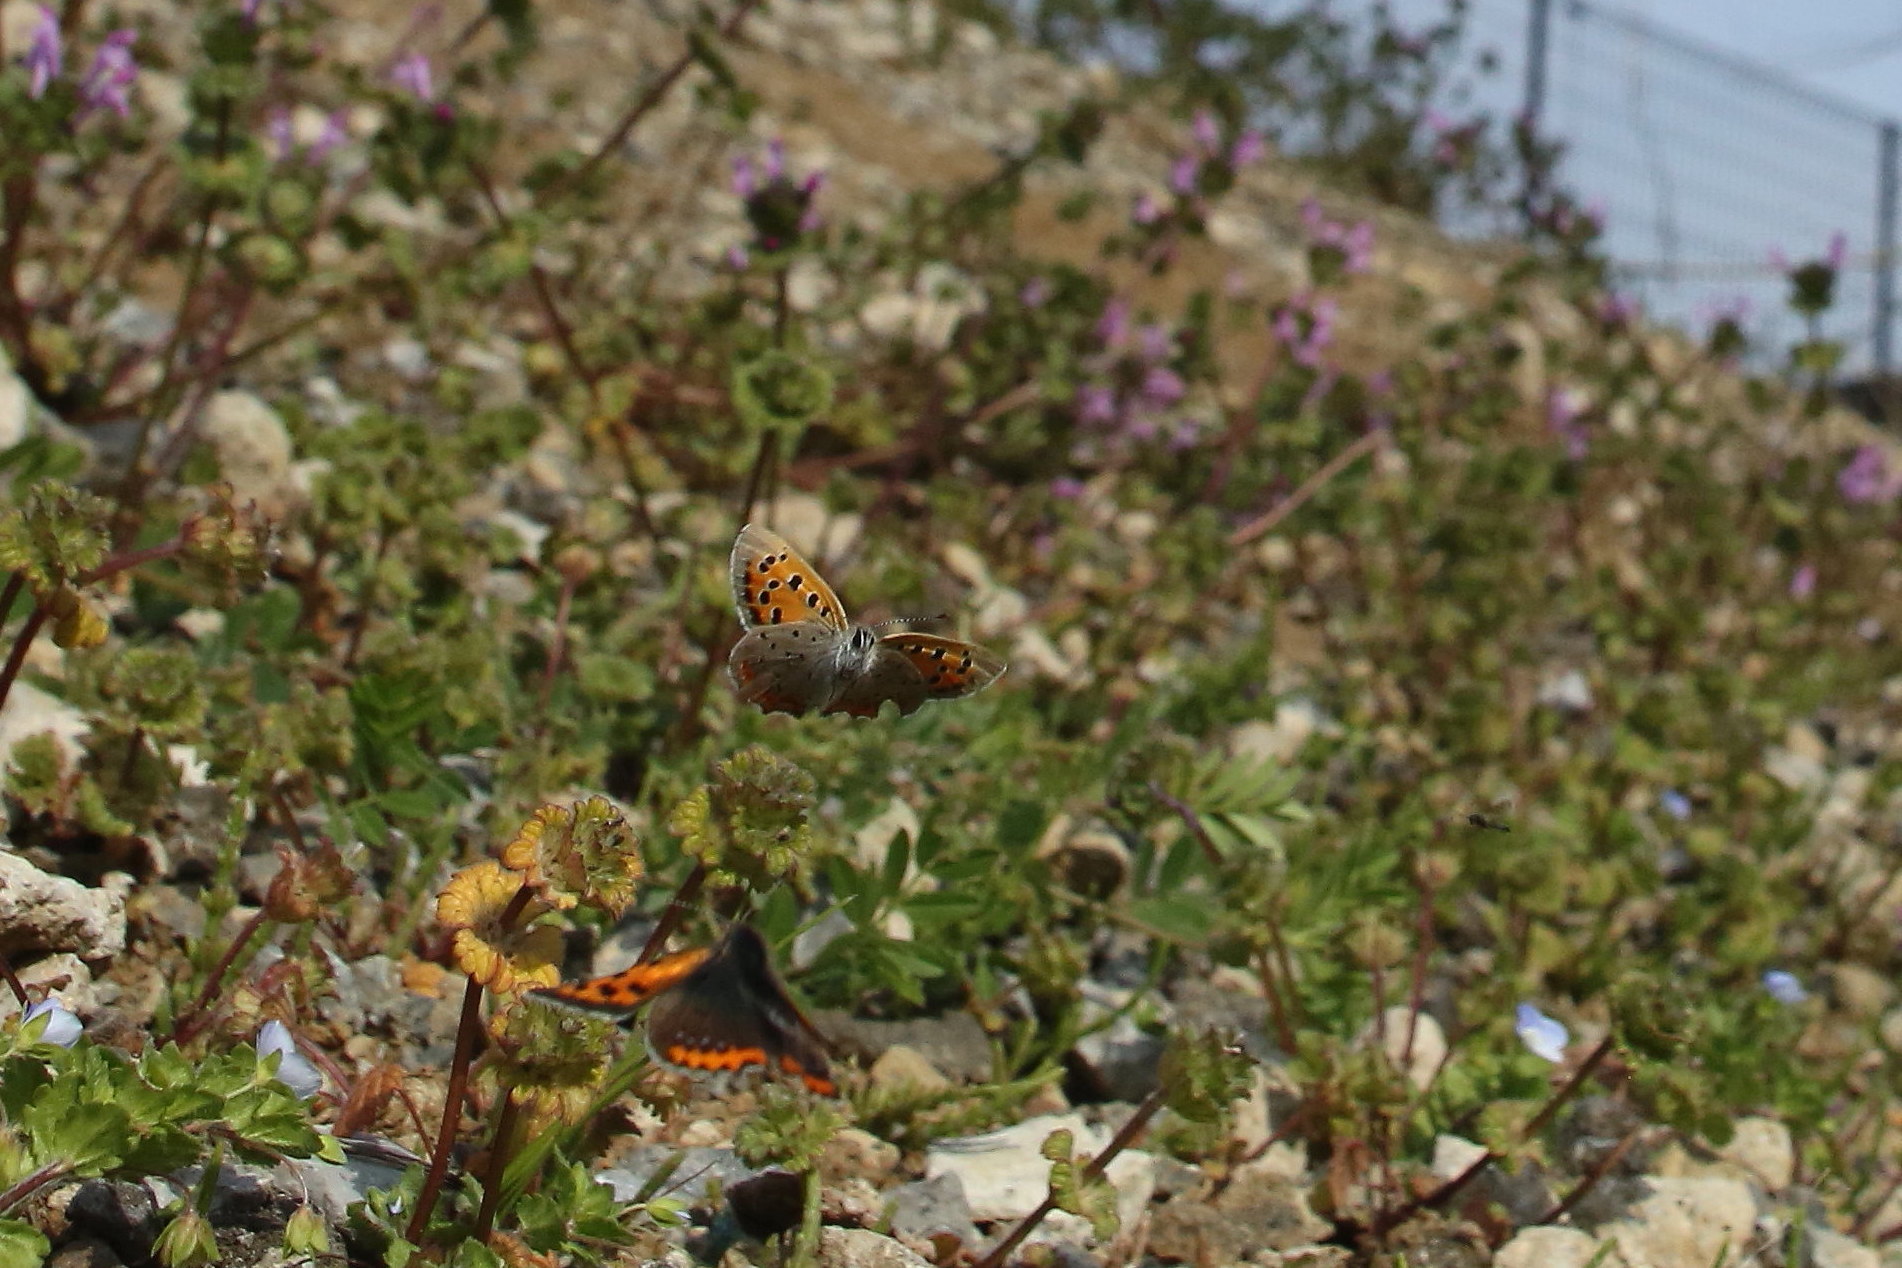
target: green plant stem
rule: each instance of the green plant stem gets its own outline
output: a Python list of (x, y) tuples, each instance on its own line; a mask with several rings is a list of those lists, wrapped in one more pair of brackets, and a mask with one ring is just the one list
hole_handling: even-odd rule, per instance
[(0, 1214), (9, 1211), (43, 1187), (61, 1179), (72, 1171), (72, 1164), (64, 1159), (43, 1165), (0, 1193)]
[(208, 1015), (206, 1011), (233, 965), (242, 951), (270, 921), (264, 910), (260, 910), (251, 917), (233, 940), (212, 970), (200, 992), (179, 1020), (174, 1023), (171, 1038), (174, 1043), (182, 1045), (188, 1042), (203, 1030)]
[(493, 1226), (503, 1192), (506, 1167), (512, 1153), (519, 1109), (514, 1090), (510, 1089), (504, 1096), (490, 1143), (487, 1173), (483, 1180), (483, 1195), (476, 1222), (474, 1237), (485, 1242)]
[(816, 1168), (807, 1171), (802, 1175), (803, 1193), (802, 1220), (796, 1235), (791, 1261), (795, 1268), (811, 1268), (819, 1262), (819, 1245), (822, 1227), (822, 1188), (820, 1174)]
[(30, 647), (49, 615), (44, 607), (36, 605), (17, 635), (4, 665), (0, 667), (0, 709), (4, 706)]
[[(1134, 1142), (1146, 1128), (1147, 1124), (1162, 1107), (1165, 1099), (1165, 1089), (1158, 1088), (1149, 1094), (1101, 1152), (1081, 1169), (1079, 1180), (1085, 1183), (1101, 1176), (1111, 1161)], [(1041, 1203), (1016, 1226), (1007, 1237), (992, 1249), (974, 1268), (1002, 1268), (1011, 1253), (1057, 1205), (1056, 1193), (1050, 1191)]]
[(405, 1235), (409, 1242), (420, 1244), (444, 1183), (466, 1093), (476, 1038), (481, 1022), (482, 983), (470, 977), (466, 985), (441, 1121), (427, 1172)]

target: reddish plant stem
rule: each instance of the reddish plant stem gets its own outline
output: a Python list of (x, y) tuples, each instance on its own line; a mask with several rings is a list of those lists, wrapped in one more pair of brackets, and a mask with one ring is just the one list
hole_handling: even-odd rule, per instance
[(71, 1163), (62, 1160), (46, 1164), (23, 1178), (0, 1194), (0, 1214), (9, 1211), (41, 1188), (62, 1178), (71, 1171)]
[(476, 1222), (474, 1237), (484, 1243), (492, 1229), (501, 1198), (506, 1165), (513, 1152), (513, 1139), (519, 1114), (519, 1107), (514, 1090), (510, 1089), (505, 1095), (490, 1144), (487, 1173), (483, 1181), (483, 1194)]
[[(1487, 1150), (1465, 1169), (1427, 1194), (1409, 1203), (1376, 1222), (1373, 1231), (1378, 1237), (1421, 1210), (1439, 1206), (1459, 1193), (1500, 1156), (1495, 1151)], [(1568, 1102), (1613, 1049), (1613, 1040), (1608, 1034), (1580, 1064), (1567, 1081), (1522, 1129), (1520, 1137), (1529, 1139), (1542, 1129), (1564, 1104)]]
[(637, 958), (637, 963), (649, 963), (661, 953), (669, 939), (683, 921), (688, 907), (698, 896), (706, 881), (708, 870), (704, 861), (696, 860), (694, 867), (670, 900)]
[(1369, 431), (1337, 454), (1286, 497), (1262, 515), (1231, 532), (1227, 543), (1232, 548), (1244, 546), (1271, 531), (1308, 501), (1325, 485), (1360, 458), (1372, 452), (1385, 442), (1386, 434), (1382, 431)]
[(270, 920), (261, 908), (246, 923), (218, 961), (198, 995), (173, 1027), (171, 1041), (182, 1046), (203, 1030), (208, 1015), (206, 1011), (241, 952)]
[[(612, 131), (586, 160), (564, 179), (549, 183), (535, 202), (536, 207), (543, 205), (549, 196), (571, 186), (585, 183), (606, 160), (620, 149), (639, 122), (662, 101), (678, 81), (699, 60), (695, 44), (690, 41), (689, 46), (649, 87), (630, 107)], [(720, 38), (729, 39), (737, 34), (752, 11), (760, 6), (763, 0), (742, 0), (734, 12), (722, 23), (717, 32)]]
[(28, 1007), (29, 999), (23, 984), (17, 976), (10, 963), (4, 955), (0, 953), (0, 976), (13, 994), (22, 1012)]
[(4, 665), (0, 667), (0, 709), (4, 708), (5, 703), (31, 645), (49, 616), (46, 609), (36, 605), (17, 635)]
[(476, 1035), (480, 1028), (483, 987), (475, 978), (468, 978), (466, 985), (441, 1121), (427, 1172), (405, 1235), (408, 1241), (419, 1244), (444, 1184), (468, 1086), (469, 1070), (473, 1059)]
[(1565, 1196), (1536, 1222), (1540, 1225), (1555, 1224), (1572, 1210), (1634, 1146), (1644, 1133), (1641, 1127), (1628, 1133), (1585, 1174), (1579, 1179)]
[(13, 606), (25, 585), (25, 572), (17, 571), (11, 573), (4, 587), (0, 589), (0, 621), (4, 621), (11, 612)]
[[(1101, 1176), (1110, 1162), (1137, 1139), (1164, 1102), (1165, 1092), (1160, 1087), (1150, 1093), (1099, 1154), (1083, 1167), (1078, 1181), (1086, 1183)], [(1002, 1268), (1009, 1255), (1057, 1205), (1055, 1193), (1049, 1193), (1038, 1207), (1025, 1217), (1008, 1236), (990, 1251), (974, 1268)]]

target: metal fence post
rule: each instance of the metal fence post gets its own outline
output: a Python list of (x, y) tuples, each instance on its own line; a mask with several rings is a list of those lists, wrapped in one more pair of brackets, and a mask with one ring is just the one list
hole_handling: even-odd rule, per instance
[[(1545, 101), (1551, 15), (1551, 0), (1530, 0), (1526, 46), (1526, 73), (1521, 114), (1523, 125), (1532, 140), (1537, 141)], [(1544, 174), (1536, 163), (1527, 166), (1521, 198), (1520, 210), (1530, 231), (1541, 200)]]
[(1882, 123), (1880, 133), (1875, 262), (1872, 356), (1874, 377), (1881, 386), (1880, 395), (1885, 399), (1892, 397), (1887, 385), (1893, 370), (1893, 336), (1896, 313), (1895, 278), (1896, 266), (1899, 164), (1902, 160), (1902, 125), (1892, 120)]

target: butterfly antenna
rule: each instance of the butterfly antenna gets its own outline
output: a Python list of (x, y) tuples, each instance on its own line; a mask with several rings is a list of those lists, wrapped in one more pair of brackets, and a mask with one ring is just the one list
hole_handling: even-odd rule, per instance
[(896, 617), (878, 623), (874, 628), (882, 630), (888, 627), (897, 626), (910, 627), (948, 622), (953, 619), (950, 613), (940, 612), (930, 615), (911, 617)]

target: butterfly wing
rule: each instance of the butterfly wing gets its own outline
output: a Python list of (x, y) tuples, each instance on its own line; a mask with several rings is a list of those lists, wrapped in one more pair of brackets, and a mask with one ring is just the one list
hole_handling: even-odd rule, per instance
[(864, 670), (847, 679), (821, 710), (826, 714), (844, 713), (858, 717), (876, 717), (884, 701), (894, 701), (903, 715), (911, 714), (929, 698), (926, 682), (908, 658), (883, 646), (883, 640), (873, 646), (871, 656)]
[(763, 938), (748, 925), (736, 926), (710, 957), (655, 1003), (647, 1018), (648, 1044), (661, 1060), (696, 1071), (734, 1071), (756, 1066), (800, 1078), (811, 1091), (832, 1096), (838, 1089), (831, 1076), (823, 1038), (788, 997), (773, 970)]
[(709, 958), (711, 951), (706, 947), (668, 954), (648, 963), (634, 965), (617, 973), (584, 981), (536, 990), (533, 995), (548, 1002), (590, 1012), (626, 1015), (656, 996), (682, 983)]
[(739, 698), (769, 713), (779, 711), (799, 716), (826, 704), (837, 684), (837, 653), (841, 634), (813, 622), (800, 622), (789, 625), (763, 625), (744, 634), (729, 654), (729, 674)]
[[(1006, 671), (1007, 663), (1003, 658), (985, 648), (959, 640), (905, 630), (882, 637), (877, 644), (880, 665), (892, 657), (900, 660), (918, 676), (923, 694), (921, 699), (956, 699), (974, 694), (998, 679)], [(906, 708), (901, 701), (902, 710), (908, 714), (916, 705)]]
[(738, 615), (745, 629), (812, 622), (838, 633), (848, 628), (844, 610), (834, 591), (782, 536), (758, 524), (748, 524), (742, 529), (735, 542), (730, 559), (730, 577)]

